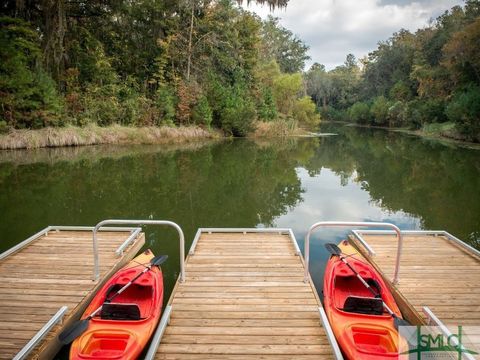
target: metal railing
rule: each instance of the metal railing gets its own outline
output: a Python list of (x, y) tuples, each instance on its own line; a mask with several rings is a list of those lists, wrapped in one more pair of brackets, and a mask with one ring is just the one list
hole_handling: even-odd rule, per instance
[(30, 353), (40, 342), (50, 331), (57, 323), (61, 321), (66, 312), (67, 312), (68, 308), (67, 306), (62, 306), (57, 312), (37, 333), (15, 356), (12, 360), (22, 360), (26, 358)]
[[(480, 251), (467, 244), (461, 240), (446, 231), (440, 230), (401, 230), (402, 237), (403, 235), (416, 236), (422, 236), (426, 235), (433, 236), (444, 236), (447, 241), (451, 242), (460, 247), (467, 252), (475, 256), (480, 257)], [(387, 230), (353, 230), (352, 232), (358, 240), (368, 251), (370, 256), (374, 256), (377, 255), (361, 235), (391, 235), (395, 234), (395, 231)], [(400, 257), (402, 248), (403, 247), (399, 246), (399, 251), (397, 248), (397, 262)], [(396, 273), (397, 275), (399, 271), (397, 267), (400, 267), (399, 262), (396, 265)], [(398, 276), (396, 280), (398, 281)]]
[(189, 251), (189, 255), (194, 255), (195, 251), (196, 245), (202, 233), (245, 233), (243, 234), (252, 233), (269, 233), (288, 234), (290, 237), (295, 248), (296, 254), (300, 256), (300, 250), (296, 241), (292, 230), (288, 228), (199, 228), (195, 236)]
[(324, 327), (327, 338), (332, 348), (336, 360), (344, 360), (342, 353), (337, 342), (334, 334), (325, 311), (322, 306), (319, 306), (318, 309), (323, 327)]
[(464, 357), (469, 360), (475, 360), (475, 358), (470, 354), (466, 352), (461, 350), (466, 350), (463, 346), (458, 340), (458, 336), (454, 336), (447, 327), (443, 323), (433, 312), (429, 307), (425, 306), (421, 309), (429, 321), (429, 325), (433, 325), (438, 327), (444, 336), (448, 339), (449, 344), (450, 346), (450, 338), (453, 346), (458, 347), (460, 346), (460, 351), (459, 359)]
[[(326, 221), (322, 222), (318, 222), (312, 225), (308, 231), (305, 240), (305, 270), (304, 281), (308, 283), (309, 271), (309, 247), (311, 233), (316, 229), (320, 227), (389, 227), (393, 229), (397, 235), (398, 241), (396, 261), (395, 270), (393, 280), (394, 284), (398, 283), (399, 273), (400, 260), (403, 243), (402, 233), (399, 228), (395, 225), (390, 223), (374, 222), (352, 222), (330, 221)], [(362, 239), (360, 240), (367, 250), (372, 257), (375, 254), (372, 248)]]
[[(18, 244), (0, 254), (0, 261), (17, 252), (28, 246), (28, 245), (37, 240), (43, 236), (48, 236), (49, 232), (68, 231), (93, 231), (95, 227), (87, 226), (49, 226), (47, 227)], [(119, 246), (115, 251), (117, 256), (121, 255), (126, 247), (137, 237), (141, 230), (141, 228), (123, 227), (103, 227), (99, 229), (99, 231), (120, 232), (129, 232), (131, 233), (124, 243)], [(95, 272), (95, 263), (94, 265), (94, 274)], [(94, 260), (95, 258), (95, 252), (94, 254)]]
[(156, 354), (157, 350), (159, 346), (164, 333), (169, 322), (172, 309), (172, 305), (167, 305), (163, 314), (160, 322), (155, 332), (148, 351), (144, 359), (145, 360), (153, 360)]
[[(98, 248), (97, 233), (100, 228), (105, 225), (127, 225), (127, 224), (143, 226), (144, 225), (164, 225), (172, 227), (177, 230), (179, 236), (180, 248), (180, 282), (185, 282), (185, 267), (184, 263), (185, 259), (185, 241), (184, 234), (182, 230), (179, 225), (171, 221), (161, 220), (138, 220), (108, 219), (100, 222), (94, 227), (93, 232), (93, 239), (94, 261), (94, 280), (96, 281), (99, 277), (100, 274), (99, 269), (99, 263)], [(128, 245), (128, 241), (130, 240), (131, 236), (125, 241), (125, 243), (120, 246), (119, 250), (123, 251)]]

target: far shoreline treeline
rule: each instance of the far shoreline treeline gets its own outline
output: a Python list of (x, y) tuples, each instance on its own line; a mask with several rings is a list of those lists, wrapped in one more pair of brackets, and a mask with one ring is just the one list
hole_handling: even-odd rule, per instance
[(377, 49), (359, 61), (351, 54), (347, 56), (344, 65), (327, 72), (323, 65), (316, 63), (307, 72), (307, 93), (313, 98), (321, 112), (322, 119), (348, 122), (365, 125), (419, 130), (423, 133), (439, 135), (465, 141), (480, 142), (480, 0), (466, 0), (464, 7), (456, 6), (439, 17), (429, 26), (418, 30), (414, 33), (403, 29), (393, 34), (388, 40), (379, 42)]
[[(234, 0), (204, 0), (161, 1), (157, 0), (72, 2), (67, 0), (27, 1), (7, 0), (0, 9), (0, 148), (15, 145), (22, 147), (52, 146), (51, 143), (82, 144), (86, 128), (100, 127), (93, 134), (111, 132), (108, 141), (139, 143), (174, 141), (147, 135), (152, 128), (180, 128), (190, 134), (203, 129), (204, 136), (283, 136), (298, 133), (299, 128), (315, 128), (321, 119), (378, 127), (410, 129), (420, 134), (447, 137), (462, 141), (480, 142), (480, 0), (466, 0), (464, 7), (456, 6), (439, 17), (428, 26), (413, 33), (402, 29), (387, 40), (379, 42), (378, 48), (360, 61), (349, 53), (344, 64), (330, 71), (316, 62), (307, 72), (303, 72), (308, 49), (306, 44), (272, 17), (265, 20), (237, 6)], [(55, 141), (40, 138), (45, 131), (32, 135), (36, 129), (57, 128)], [(287, 6), (288, 0), (256, 0), (274, 6)], [(102, 136), (91, 135), (102, 143)]]
[[(320, 119), (314, 103), (305, 93), (303, 70), (308, 47), (290, 31), (282, 27), (274, 17), (264, 20), (240, 7), (232, 0), (207, 0), (163, 1), (153, 0), (131, 1), (124, 0), (76, 2), (64, 0), (40, 1), (22, 1), (8, 0), (0, 8), (0, 134), (30, 129), (119, 125), (129, 127), (199, 127), (207, 130), (218, 129), (228, 136), (245, 136), (259, 128), (264, 133), (295, 130), (299, 125), (307, 127), (317, 125)], [(286, 6), (286, 0), (270, 0), (269, 5)]]

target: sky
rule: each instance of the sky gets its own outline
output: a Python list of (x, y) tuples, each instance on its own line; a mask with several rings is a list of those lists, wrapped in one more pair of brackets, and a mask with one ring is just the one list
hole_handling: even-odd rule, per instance
[(428, 25), (430, 21), (455, 5), (463, 5), (463, 1), (453, 0), (420, 0), (416, 1), (406, 0), (290, 0), (286, 8), (270, 11), (268, 5), (244, 4), (244, 8), (254, 12), (264, 19), (270, 14), (280, 19), (280, 24), (291, 31), (311, 48), (308, 53), (311, 58), (306, 64), (306, 70), (315, 62), (324, 64), (328, 70), (344, 63), (347, 54), (352, 53), (359, 59), (367, 55), (376, 48), (379, 41), (388, 39), (393, 33), (403, 28), (413, 32)]

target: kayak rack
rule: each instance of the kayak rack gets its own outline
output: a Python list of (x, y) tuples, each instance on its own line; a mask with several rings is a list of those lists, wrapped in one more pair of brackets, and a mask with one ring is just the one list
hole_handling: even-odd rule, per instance
[[(380, 222), (355, 222), (333, 221), (324, 221), (313, 224), (309, 229), (305, 238), (305, 268), (304, 281), (307, 282), (309, 277), (309, 261), (310, 237), (313, 231), (321, 227), (383, 227), (383, 228), (387, 227), (392, 228), (397, 236), (398, 242), (395, 269), (393, 279), (394, 284), (398, 283), (399, 277), (400, 260), (403, 242), (402, 233), (400, 229), (395, 224)], [(367, 242), (360, 238), (358, 239), (367, 250), (370, 256), (374, 256), (375, 252), (374, 251)]]
[[(97, 232), (102, 226), (109, 225), (137, 225), (141, 226), (146, 225), (161, 225), (173, 227), (178, 232), (180, 249), (180, 282), (185, 282), (185, 239), (183, 231), (179, 225), (171, 221), (161, 220), (138, 220), (116, 219), (108, 219), (100, 222), (94, 227), (93, 232), (94, 263), (94, 280), (97, 280), (99, 276), (99, 266), (98, 247)], [(133, 234), (118, 248), (117, 252), (123, 252), (123, 249), (127, 247), (134, 238), (132, 238)]]

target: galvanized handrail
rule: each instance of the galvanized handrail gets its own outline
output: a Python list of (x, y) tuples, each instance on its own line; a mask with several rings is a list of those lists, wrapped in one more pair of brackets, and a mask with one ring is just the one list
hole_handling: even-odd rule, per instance
[[(399, 228), (395, 225), (390, 223), (374, 222), (352, 222), (330, 221), (326, 221), (322, 222), (318, 222), (312, 225), (308, 231), (305, 240), (305, 272), (304, 281), (307, 282), (309, 274), (309, 245), (311, 233), (316, 229), (320, 227), (388, 227), (392, 228), (396, 232), (398, 241), (396, 261), (395, 270), (393, 280), (394, 284), (398, 283), (401, 252), (402, 252), (403, 240), (402, 234)], [(365, 242), (361, 242), (367, 249), (370, 255), (374, 255), (374, 250)]]
[[(417, 236), (431, 235), (434, 236), (444, 236), (446, 240), (451, 242), (459, 246), (468, 253), (475, 256), (480, 257), (480, 251), (476, 249), (444, 230), (401, 230), (402, 235)], [(357, 239), (367, 250), (371, 256), (375, 255), (375, 254), (369, 245), (362, 236), (366, 234), (369, 235), (386, 235), (395, 234), (395, 231), (389, 230), (352, 230), (353, 233)]]
[[(462, 351), (464, 349), (463, 345), (458, 341), (457, 337), (453, 336), (449, 329), (443, 323), (433, 312), (429, 307), (423, 306), (422, 310), (425, 315), (429, 320), (429, 325), (433, 324), (438, 327), (442, 333), (447, 339), (451, 339), (455, 346), (460, 346)], [(465, 357), (466, 359), (471, 360), (475, 360), (475, 357), (468, 353), (461, 351), (461, 358)]]
[(63, 317), (68, 310), (68, 306), (62, 306), (52, 318), (46, 323), (28, 343), (16, 354), (13, 360), (22, 360), (26, 358), (30, 353), (39, 343), (50, 331)]
[[(54, 226), (49, 226), (40, 231), (18, 244), (0, 254), (0, 261), (17, 252), (25, 248), (33, 242), (37, 240), (43, 236), (48, 236), (49, 232), (66, 231), (93, 231), (94, 227), (90, 226), (62, 226), (52, 225)], [(121, 232), (125, 232), (129, 231), (131, 233), (124, 243), (119, 246), (116, 250), (117, 256), (121, 255), (123, 251), (138, 235), (142, 228), (120, 227), (112, 227), (110, 228), (102, 228), (98, 230), (102, 231)]]
[(18, 251), (22, 249), (35, 240), (44, 235), (48, 233), (52, 228), (53, 227), (49, 226), (48, 227), (40, 231), (21, 242), (11, 248), (0, 254), (0, 260), (1, 260)]
[(239, 233), (241, 232), (245, 234), (248, 233), (270, 233), (289, 234), (290, 238), (291, 239), (297, 255), (301, 254), (297, 243), (292, 230), (288, 228), (199, 228), (195, 236), (189, 251), (189, 255), (194, 255), (197, 243), (202, 233)]
[(161, 220), (133, 220), (107, 219), (109, 220), (104, 220), (98, 223), (93, 230), (93, 240), (94, 262), (94, 282), (98, 279), (100, 274), (99, 269), (98, 243), (97, 238), (97, 232), (102, 226), (107, 225), (123, 225), (132, 224), (141, 226), (146, 225), (165, 225), (170, 226), (177, 230), (179, 235), (180, 249), (180, 282), (185, 282), (185, 267), (184, 263), (185, 259), (185, 241), (184, 234), (182, 230), (179, 225), (171, 221)]
[(156, 354), (157, 350), (159, 346), (164, 333), (169, 322), (172, 309), (172, 305), (167, 305), (163, 314), (160, 322), (155, 332), (148, 351), (144, 359), (145, 360), (153, 360)]
[(344, 360), (342, 353), (337, 342), (329, 321), (327, 316), (322, 306), (319, 306), (318, 309), (323, 327), (324, 327), (327, 338), (332, 348), (336, 360)]

